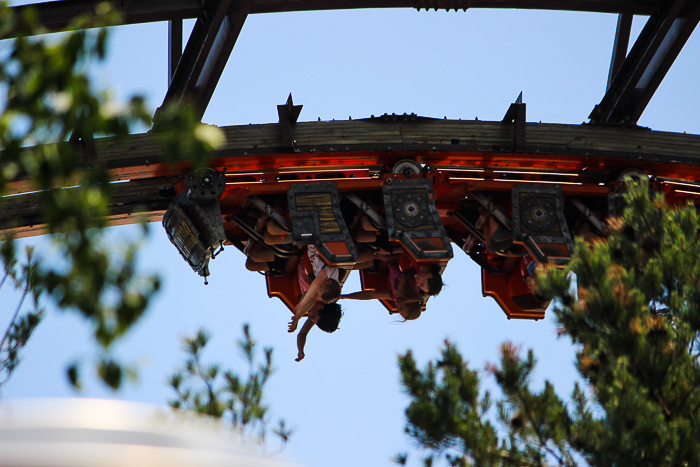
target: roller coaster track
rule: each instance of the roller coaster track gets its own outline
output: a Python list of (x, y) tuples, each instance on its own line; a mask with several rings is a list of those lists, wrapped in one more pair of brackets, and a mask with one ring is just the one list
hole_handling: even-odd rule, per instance
[[(212, 155), (212, 167), (227, 168), (229, 187), (244, 186), (257, 192), (266, 192), (265, 188), (287, 182), (275, 180), (281, 174), (305, 170), (318, 174), (359, 170), (355, 177), (339, 173), (340, 184), (352, 189), (379, 188), (386, 182), (369, 175), (408, 157), (437, 171), (464, 170), (483, 171), (483, 180), (471, 180), (483, 189), (489, 186), (502, 190), (510, 189), (517, 179), (506, 177), (508, 172), (559, 172), (568, 174), (559, 178), (570, 192), (592, 191), (607, 193), (621, 171), (631, 168), (641, 169), (666, 182), (670, 190), (700, 191), (700, 136), (656, 131), (631, 127), (526, 123), (526, 142), (520, 150), (514, 150), (514, 126), (498, 122), (434, 119), (412, 116), (387, 115), (376, 118), (342, 121), (300, 122), (294, 126), (294, 149), (284, 147), (280, 124), (269, 124), (221, 127), (228, 142)], [(95, 145), (97, 161), (107, 167), (116, 181), (111, 220), (115, 224), (130, 223), (137, 212), (153, 221), (159, 221), (170, 201), (158, 197), (158, 187), (171, 185), (186, 172), (187, 168), (166, 164), (161, 156), (157, 131), (133, 136), (128, 143), (118, 143), (109, 138), (97, 139)], [(42, 208), (39, 193), (31, 193), (29, 182), (20, 178), (10, 184), (0, 217), (0, 229), (14, 231), (19, 237), (42, 234)]]
[[(467, 243), (470, 235), (476, 235), (482, 247), (467, 252), (482, 268), (482, 292), (495, 298), (510, 318), (542, 319), (547, 304), (534, 300), (518, 268), (504, 271), (495, 256), (489, 257), (481, 230), (475, 228), (480, 199), (488, 197), (495, 205), (513, 213), (504, 225), (518, 223), (515, 192), (536, 190), (537, 200), (559, 196), (557, 212), (562, 225), (571, 229), (586, 216), (595, 225), (596, 212), (601, 221), (615, 214), (612, 203), (625, 186), (620, 175), (633, 168), (651, 175), (652, 188), (665, 193), (669, 202), (700, 202), (700, 136), (653, 131), (637, 127), (525, 123), (519, 127), (513, 123), (432, 119), (410, 115), (386, 115), (376, 118), (342, 121), (300, 122), (294, 125), (272, 124), (222, 127), (227, 143), (211, 156), (210, 165), (225, 176), (225, 184), (219, 200), (226, 242), (240, 249), (253, 238), (262, 244), (253, 227), (257, 210), (251, 206), (250, 199), (264, 197), (263, 208), (282, 203), (295, 185), (324, 186), (332, 181), (340, 194), (360, 196), (364, 200), (377, 199), (377, 194), (401, 183), (430, 183), (442, 234), (459, 247)], [(188, 166), (163, 162), (157, 130), (133, 136), (126, 143), (107, 138), (96, 140), (90, 154), (109, 169), (115, 182), (110, 219), (113, 224), (130, 223), (140, 219), (160, 221), (173, 199), (159, 197), (159, 187), (174, 187), (173, 192), (186, 193), (183, 178), (188, 172)], [(0, 230), (12, 231), (20, 237), (43, 234), (41, 193), (32, 193), (29, 182), (19, 177), (10, 184), (10, 194), (4, 198), (0, 212)], [(296, 295), (289, 277), (267, 277), (268, 291), (293, 309)], [(408, 159), (420, 165), (420, 173), (397, 173), (391, 168)], [(370, 289), (382, 287), (377, 278), (362, 271), (363, 287)], [(540, 249), (524, 241), (521, 245), (536, 256)], [(290, 254), (275, 251), (275, 257), (284, 258)], [(86, 162), (78, 153), (76, 163)], [(570, 239), (569, 232), (556, 234)], [(391, 310), (396, 310), (391, 303), (384, 303)]]

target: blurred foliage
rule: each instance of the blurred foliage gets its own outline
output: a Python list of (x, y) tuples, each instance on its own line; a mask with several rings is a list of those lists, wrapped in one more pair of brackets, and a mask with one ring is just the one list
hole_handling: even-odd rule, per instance
[[(623, 218), (611, 220), (609, 237), (589, 244), (577, 240), (575, 257), (565, 269), (543, 268), (538, 273), (539, 293), (555, 300), (554, 311), (561, 335), (569, 336), (577, 347), (577, 369), (587, 387), (576, 384), (568, 405), (555, 392), (548, 380), (539, 392), (529, 386), (537, 362), (531, 350), (524, 355), (513, 343), (502, 344), (500, 364), (486, 366), (504, 397), (496, 403), (499, 428), (490, 423), (491, 395), (481, 389), (478, 371), (470, 370), (454, 345), (446, 341), (440, 358), (420, 371), (410, 351), (399, 357), (402, 383), (411, 400), (406, 412), (406, 432), (425, 451), (425, 466), (443, 458), (449, 465), (519, 465), (663, 466), (700, 465), (700, 308), (700, 219), (695, 206), (669, 207), (660, 195), (651, 198), (646, 179), (640, 184), (630, 184)], [(406, 464), (406, 453), (396, 457), (398, 464)]]
[[(249, 327), (246, 323), (243, 327), (243, 338), (238, 340), (237, 344), (248, 367), (245, 379), (229, 369), (222, 372), (220, 364), (206, 364), (202, 362), (202, 353), (210, 338), (206, 330), (200, 330), (193, 336), (183, 338), (183, 349), (187, 355), (186, 363), (170, 377), (169, 384), (176, 393), (176, 398), (168, 402), (176, 409), (189, 410), (224, 420), (244, 439), (253, 441), (265, 450), (269, 426), (268, 406), (262, 403), (265, 386), (274, 370), (272, 366), (272, 348), (264, 348), (262, 352), (264, 359), (264, 363), (257, 363), (256, 358), (258, 344), (250, 335)], [(280, 442), (282, 450), (293, 432), (286, 428), (284, 420), (280, 420), (272, 432)]]
[[(27, 343), (29, 338), (43, 316), (44, 312), (39, 303), (44, 290), (36, 286), (36, 275), (37, 265), (32, 248), (27, 248), (25, 252), (26, 258), (20, 261), (17, 257), (14, 243), (10, 241), (0, 243), (0, 254), (3, 262), (4, 272), (0, 281), (0, 292), (7, 283), (15, 289), (21, 291), (19, 301), (11, 317), (7, 328), (1, 338), (0, 345), (0, 391), (20, 362), (20, 351)], [(28, 297), (31, 303), (28, 311), (22, 309)]]
[[(60, 309), (77, 311), (93, 324), (95, 340), (105, 352), (142, 317), (151, 298), (160, 288), (158, 276), (137, 274), (137, 241), (107, 242), (105, 230), (113, 188), (109, 171), (98, 161), (83, 155), (82, 143), (96, 137), (111, 137), (118, 141), (126, 140), (132, 129), (151, 125), (151, 113), (146, 110), (143, 98), (137, 95), (124, 104), (112, 102), (108, 93), (93, 89), (88, 72), (89, 66), (105, 59), (108, 46), (107, 26), (118, 24), (121, 16), (106, 3), (97, 5), (95, 14), (78, 20), (70, 29), (97, 28), (66, 33), (46, 39), (31, 36), (42, 32), (32, 11), (17, 19), (3, 2), (0, 6), (0, 38), (11, 32), (20, 36), (8, 42), (0, 57), (0, 103), (3, 107), (0, 116), (0, 209), (7, 193), (38, 192), (43, 206), (45, 229), (55, 243), (55, 252), (43, 257), (33, 253), (30, 275), (7, 275), (19, 279), (10, 281), (20, 293), (34, 297), (45, 295)], [(196, 166), (207, 160), (209, 151), (222, 139), (219, 129), (200, 124), (185, 105), (176, 110), (165, 108), (164, 128), (157, 133), (163, 142), (165, 161), (191, 161)], [(17, 352), (26, 342), (41, 315), (31, 313), (12, 320), (6, 341), (9, 346), (5, 367), (15, 369)], [(97, 373), (112, 389), (120, 386), (123, 370), (118, 362), (105, 355), (97, 364)], [(68, 379), (76, 388), (80, 386), (78, 366), (68, 368)], [(12, 256), (3, 256), (5, 271), (11, 269)], [(7, 237), (2, 247), (14, 251), (13, 240)]]

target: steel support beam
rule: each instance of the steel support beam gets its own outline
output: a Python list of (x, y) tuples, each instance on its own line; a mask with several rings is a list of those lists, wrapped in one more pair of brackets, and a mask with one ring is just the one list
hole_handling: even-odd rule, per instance
[[(301, 11), (376, 8), (456, 9), (478, 8), (539, 9), (578, 11), (642, 15), (649, 15), (663, 2), (659, 0), (253, 0), (250, 14)], [(120, 0), (117, 7), (122, 14), (123, 24), (132, 24), (193, 18), (204, 18), (205, 7), (200, 0)], [(10, 10), (21, 16), (29, 9), (34, 10), (44, 31), (53, 32), (66, 29), (77, 17), (95, 14), (96, 8), (104, 0), (60, 0), (11, 7)], [(6, 33), (2, 38), (16, 37), (18, 29)]]
[(630, 52), (617, 73), (605, 95), (589, 116), (591, 123), (618, 124), (623, 123), (635, 125), (658, 87), (693, 31), (700, 19), (700, 3), (696, 0), (674, 0), (650, 17)]
[(293, 103), (292, 94), (290, 93), (285, 105), (277, 105), (277, 109), (279, 118), (279, 123), (282, 139), (283, 146), (286, 148), (293, 148), (295, 143), (293, 138), (292, 129), (293, 125), (295, 125), (297, 121), (303, 106), (301, 105), (295, 106)]
[(629, 14), (620, 14), (618, 20), (610, 66), (607, 86), (605, 90), (609, 89), (615, 76), (616, 76), (622, 65), (627, 54), (632, 23), (633, 21), (633, 15)]
[[(640, 1), (612, 0), (414, 0), (415, 8), (430, 10), (445, 9), (449, 11), (450, 9), (483, 8), (533, 9), (544, 10), (556, 10), (579, 11), (609, 13), (650, 14), (663, 0)], [(299, 3), (307, 3), (303, 1)]]
[(509, 106), (509, 108), (502, 121), (502, 123), (513, 123), (514, 135), (513, 143), (515, 151), (520, 151), (524, 150), (526, 143), (526, 105), (522, 101), (522, 92), (521, 92), (515, 102)]
[(182, 54), (183, 26), (183, 20), (173, 20), (168, 22), (168, 86), (174, 77), (176, 68), (181, 58)]
[(203, 115), (249, 12), (253, 0), (210, 0), (203, 6), (207, 9), (206, 19), (197, 20), (171, 82), (163, 103), (181, 106), (185, 97), (194, 103), (199, 120)]

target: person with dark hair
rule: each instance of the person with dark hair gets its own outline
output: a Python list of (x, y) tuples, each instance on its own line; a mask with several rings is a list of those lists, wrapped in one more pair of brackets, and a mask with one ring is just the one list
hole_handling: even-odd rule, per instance
[(340, 304), (336, 302), (325, 304), (318, 312), (319, 316), (318, 321), (316, 321), (316, 326), (323, 331), (328, 333), (332, 333), (336, 331), (343, 313)]
[(389, 281), (391, 286), (391, 290), (366, 290), (345, 295), (341, 295), (341, 299), (365, 300), (380, 299), (391, 300), (395, 301), (399, 314), (406, 320), (415, 320), (420, 316), (427, 299), (426, 293), (406, 274), (401, 272), (397, 260), (392, 260), (387, 263), (389, 271)]
[[(440, 272), (441, 266), (437, 263), (431, 263), (417, 262), (411, 257), (404, 253), (394, 253), (393, 249), (388, 252), (376, 255), (379, 260), (387, 261), (387, 265), (390, 271), (390, 282), (392, 285), (392, 300), (396, 300), (397, 294), (397, 285), (402, 282), (406, 283), (402, 286), (404, 297), (410, 288), (427, 296), (435, 296), (439, 294), (443, 287), (443, 281)], [(400, 255), (409, 260), (412, 267), (401, 270), (398, 260)]]
[(414, 274), (416, 284), (425, 292), (430, 296), (435, 296), (439, 294), (443, 287), (443, 281), (440, 272), (440, 268), (438, 264), (433, 264), (429, 267), (425, 266), (420, 266), (420, 270)]
[(345, 295), (341, 295), (341, 299), (369, 300), (374, 299), (394, 300), (399, 313), (405, 320), (414, 320), (421, 316), (423, 308), (429, 296), (438, 295), (442, 289), (443, 285), (439, 264), (421, 265), (413, 262), (413, 268), (401, 271), (397, 259), (397, 255), (392, 254), (388, 255), (380, 255), (380, 259), (388, 259), (387, 266), (389, 270), (389, 282), (392, 290), (370, 290), (357, 292)]
[[(298, 355), (295, 361), (300, 362), (305, 356), (304, 350), (307, 336), (309, 332), (315, 325), (325, 332), (331, 333), (337, 330), (340, 320), (343, 314), (341, 306), (336, 302), (325, 304), (317, 300), (308, 312), (308, 317), (297, 336)], [(298, 320), (295, 316), (289, 324), (289, 333), (296, 331)]]
[(342, 316), (342, 308), (336, 303), (341, 294), (341, 286), (338, 281), (339, 275), (338, 268), (327, 266), (318, 256), (315, 249), (311, 244), (308, 248), (308, 256), (315, 273), (315, 278), (311, 281), (301, 260), (298, 267), (299, 284), (303, 295), (299, 303), (295, 308), (293, 317), (288, 326), (288, 332), (295, 332), (300, 319), (306, 315), (307, 319), (299, 332), (297, 339), (298, 355), (295, 361), (300, 361), (305, 357), (304, 350), (307, 335), (315, 324), (322, 330), (329, 333), (335, 332)]

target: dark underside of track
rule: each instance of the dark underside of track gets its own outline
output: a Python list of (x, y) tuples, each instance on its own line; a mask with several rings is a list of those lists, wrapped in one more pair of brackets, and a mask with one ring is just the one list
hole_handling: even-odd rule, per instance
[[(300, 122), (293, 127), (294, 148), (285, 147), (279, 124), (222, 127), (227, 143), (212, 155), (212, 165), (228, 168), (228, 177), (247, 177), (255, 185), (273, 185), (279, 182), (269, 175), (308, 169), (329, 170), (363, 167), (376, 173), (400, 160), (408, 158), (430, 167), (494, 170), (567, 171), (580, 176), (587, 173), (615, 174), (625, 169), (637, 168), (664, 179), (686, 181), (690, 184), (700, 184), (700, 136), (622, 127), (526, 123), (526, 138), (522, 147), (516, 149), (513, 125), (496, 122), (434, 119), (411, 116), (387, 116), (369, 119), (342, 121)], [(117, 143), (109, 138), (95, 140), (96, 161), (109, 169), (116, 181), (111, 220), (115, 224), (134, 223), (138, 212), (151, 221), (159, 221), (171, 200), (158, 198), (158, 187), (171, 185), (187, 171), (187, 167), (163, 163), (158, 132), (153, 131), (147, 134), (133, 135), (127, 143)], [(43, 207), (40, 193), (31, 193), (30, 182), (19, 177), (10, 186), (10, 196), (4, 198), (0, 212), (0, 229), (12, 231), (20, 236), (42, 234)], [(347, 184), (359, 184), (362, 180), (348, 178)], [(597, 184), (605, 177), (601, 175), (593, 181)], [(262, 175), (261, 168), (266, 166), (268, 175)]]

